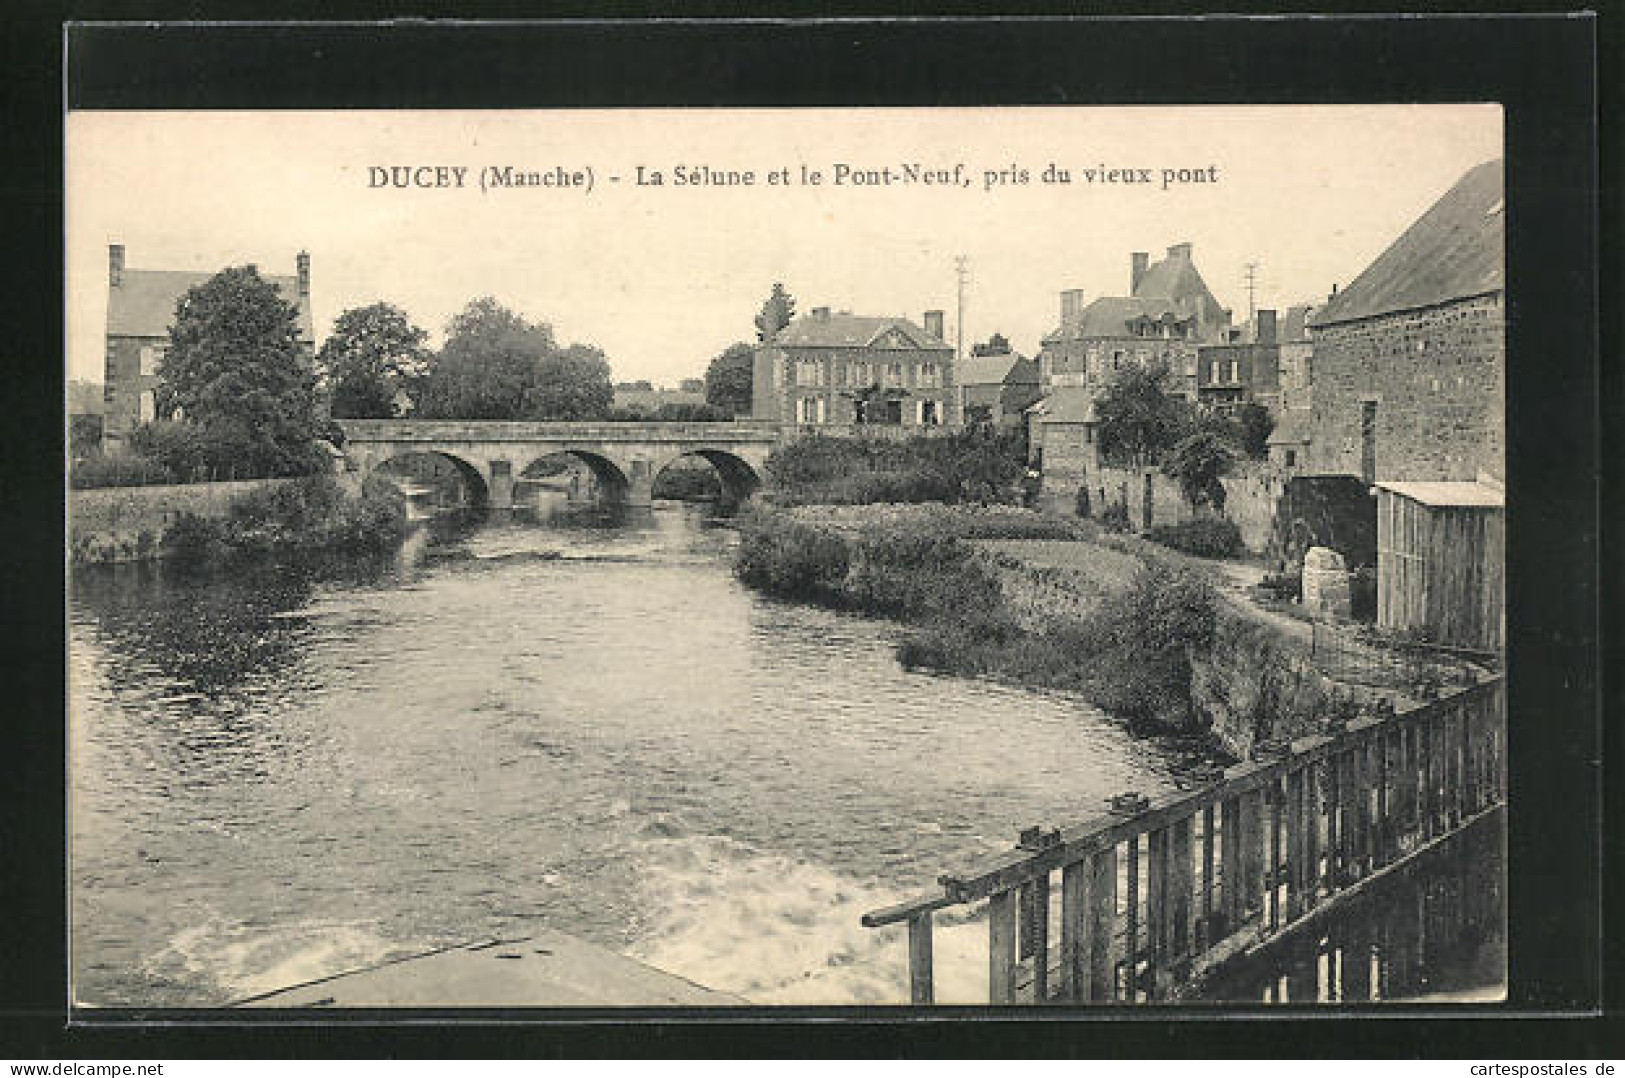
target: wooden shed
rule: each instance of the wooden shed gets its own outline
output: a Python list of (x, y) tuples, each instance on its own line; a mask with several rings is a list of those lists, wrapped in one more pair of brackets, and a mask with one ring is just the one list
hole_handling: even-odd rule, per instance
[(1466, 648), (1500, 652), (1504, 645), (1504, 596), (1505, 592), (1504, 495), (1499, 487), (1478, 482), (1391, 482), (1377, 482), (1377, 619), (1380, 627), (1396, 629), (1429, 629), (1436, 642)]

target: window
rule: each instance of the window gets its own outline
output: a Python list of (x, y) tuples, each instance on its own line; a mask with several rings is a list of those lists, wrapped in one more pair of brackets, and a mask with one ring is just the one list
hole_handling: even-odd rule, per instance
[(148, 390), (140, 393), (138, 399), (138, 406), (139, 422), (146, 423), (154, 421), (156, 417), (155, 398), (153, 391)]
[(931, 362), (924, 362), (919, 366), (918, 383), (921, 387), (934, 388), (938, 386), (938, 369), (936, 364)]
[(1363, 401), (1361, 405), (1361, 475), (1364, 482), (1371, 485), (1375, 480), (1376, 423), (1378, 406), (1376, 401)]
[(1239, 382), (1239, 360), (1233, 359), (1230, 362), (1230, 382)]
[(803, 360), (798, 362), (796, 372), (796, 385), (810, 387), (823, 385), (823, 368), (822, 363), (816, 360)]
[(151, 346), (144, 346), (140, 348), (139, 373), (143, 376), (156, 376), (159, 372), (159, 364), (163, 355), (163, 348)]
[(1210, 361), (1210, 370), (1209, 379), (1210, 383), (1216, 384), (1220, 381), (1219, 364), (1219, 360), (1215, 359)]
[(920, 400), (919, 405), (919, 422), (923, 425), (940, 425), (941, 419), (938, 404), (935, 400)]
[(1292, 467), (1296, 465), (1296, 451), (1288, 448), (1285, 452), (1285, 463), (1287, 467)]
[(899, 362), (887, 363), (886, 370), (887, 385), (900, 386), (903, 384), (903, 364)]

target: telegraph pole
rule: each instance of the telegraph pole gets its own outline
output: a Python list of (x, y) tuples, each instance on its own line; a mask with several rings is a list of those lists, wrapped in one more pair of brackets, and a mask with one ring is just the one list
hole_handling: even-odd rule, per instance
[(1247, 262), (1245, 266), (1245, 284), (1247, 289), (1249, 302), (1248, 311), (1248, 322), (1256, 340), (1256, 317), (1255, 294), (1257, 283), (1257, 271), (1259, 267), (1259, 262)]

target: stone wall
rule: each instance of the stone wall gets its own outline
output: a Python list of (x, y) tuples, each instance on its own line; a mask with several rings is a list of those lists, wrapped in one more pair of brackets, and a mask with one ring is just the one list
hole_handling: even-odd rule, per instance
[(123, 487), (69, 491), (68, 533), (71, 556), (74, 564), (93, 564), (143, 560), (161, 556), (160, 546), (165, 528), (184, 514), (208, 517), (225, 516), (232, 498), (256, 490), (289, 482), (287, 478), (140, 487)]
[[(1126, 501), (1131, 524), (1138, 529), (1146, 527), (1146, 476), (1150, 477), (1151, 510), (1148, 522), (1153, 526), (1178, 523), (1201, 515), (1186, 502), (1176, 482), (1156, 467), (1137, 469), (1102, 465), (1088, 481), (1092, 514), (1098, 516), (1108, 505)], [(1285, 489), (1286, 477), (1267, 462), (1244, 461), (1223, 482), (1226, 492), (1225, 516), (1237, 524), (1247, 549), (1263, 553), (1269, 546), (1275, 523), (1277, 506)], [(1045, 470), (1046, 485), (1050, 479), (1048, 450), (1046, 445)]]
[(1475, 480), (1481, 472), (1498, 477), (1504, 476), (1504, 305), (1500, 293), (1319, 328), (1314, 331), (1311, 471), (1320, 474), (1362, 475), (1362, 408), (1366, 402), (1375, 402), (1375, 480)]

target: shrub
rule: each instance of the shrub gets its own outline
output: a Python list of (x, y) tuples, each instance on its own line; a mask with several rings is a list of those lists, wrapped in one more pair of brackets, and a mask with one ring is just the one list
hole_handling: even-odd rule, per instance
[(1099, 517), (1099, 524), (1109, 532), (1127, 532), (1130, 528), (1130, 524), (1128, 508), (1126, 502), (1113, 502), (1106, 505)]
[(138, 455), (124, 454), (111, 456), (93, 454), (72, 463), (69, 479), (73, 489), (96, 489), (114, 487), (165, 484), (176, 482), (177, 478), (170, 470), (160, 463)]
[(1277, 601), (1296, 601), (1301, 599), (1301, 573), (1289, 569), (1276, 573), (1268, 573), (1257, 583), (1257, 588), (1266, 596)]
[(842, 600), (840, 587), (849, 570), (850, 556), (845, 540), (836, 532), (791, 521), (769, 514), (754, 514), (741, 521), (739, 545), (735, 552), (734, 571), (742, 582), (769, 594), (839, 606)]
[(1370, 566), (1359, 566), (1349, 571), (1350, 606), (1350, 617), (1356, 621), (1369, 623), (1376, 621), (1377, 605), (1377, 583), (1375, 567)]
[(846, 439), (813, 434), (779, 448), (769, 458), (766, 468), (783, 501), (789, 504), (844, 504), (944, 502), (949, 503), (1016, 503), (1022, 498), (1021, 479), (1025, 471), (1025, 450), (1019, 435), (1001, 434), (988, 430), (970, 430), (944, 435), (921, 435), (900, 440), (876, 438)]
[(372, 556), (391, 552), (409, 530), (402, 497), (390, 487), (369, 488), (361, 497), (350, 497), (331, 476), (314, 476), (248, 492), (232, 499), (225, 518), (205, 521), (185, 514), (169, 526), (162, 542), (174, 554), (196, 561), (228, 556), (239, 558), (261, 556), (293, 560), (350, 555)]
[(1243, 550), (1239, 528), (1232, 520), (1221, 518), (1202, 518), (1169, 525), (1155, 526), (1147, 532), (1147, 538), (1164, 546), (1189, 554), (1211, 558), (1233, 557)]

